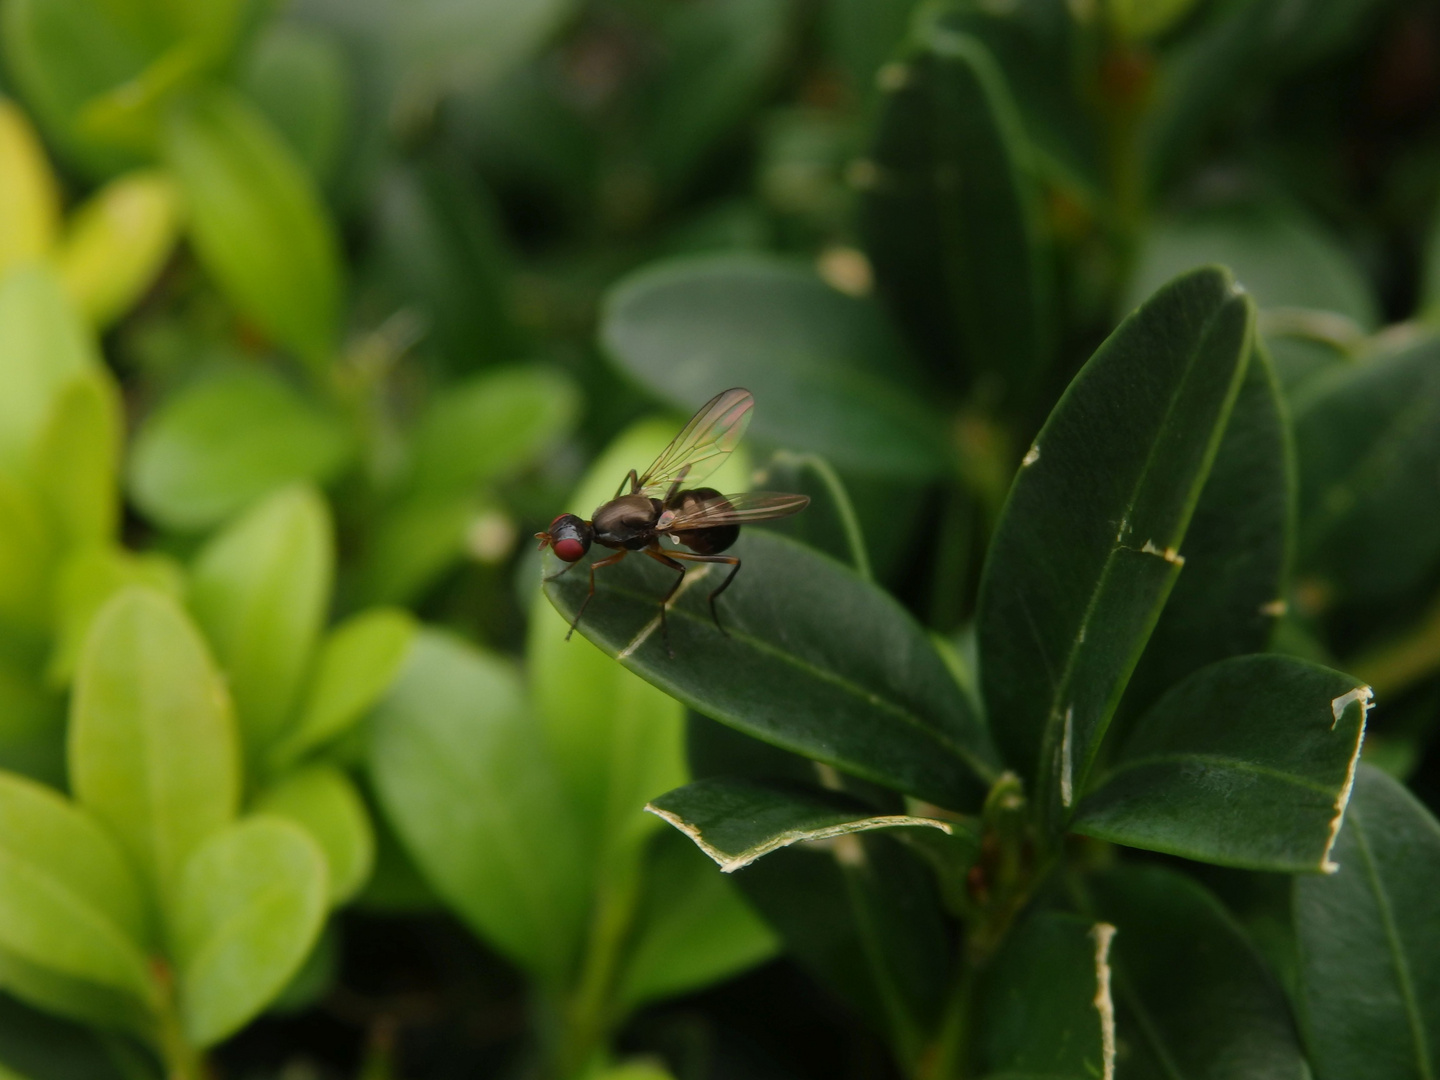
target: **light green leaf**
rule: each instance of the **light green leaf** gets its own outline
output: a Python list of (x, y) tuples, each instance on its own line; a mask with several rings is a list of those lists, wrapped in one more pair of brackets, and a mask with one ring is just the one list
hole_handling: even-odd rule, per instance
[(915, 50), (882, 71), (881, 86), (886, 93), (869, 159), (852, 170), (862, 190), (861, 228), (881, 293), (932, 368), (951, 382), (970, 384), (983, 376), (1008, 396), (1033, 388), (1047, 365), (1052, 343), (1049, 257), (1042, 244), (1038, 213), (1038, 197), (1029, 169), (1030, 147), (1005, 79), (993, 56), (979, 38), (937, 22), (928, 22), (919, 29)]
[(30, 466), (31, 456), (61, 393), (75, 378), (98, 369), (101, 363), (93, 337), (67, 300), (57, 276), (47, 268), (37, 265), (15, 270), (0, 281), (0, 385), (6, 389), (0, 396), (0, 468), (13, 474)]
[[(671, 657), (659, 625), (659, 602), (675, 580), (673, 571), (638, 557), (596, 573), (596, 594), (579, 626), (580, 632), (635, 673), (701, 712), (774, 745), (829, 763), (844, 771), (953, 808), (975, 807), (998, 770), (988, 732), (921, 629), (891, 596), (845, 567), (796, 543), (760, 529), (746, 532), (729, 552), (744, 564), (717, 606), (725, 631), (716, 628), (705, 595), (725, 578), (691, 569), (686, 580), (706, 585), (683, 590), (668, 611)], [(550, 581), (545, 591), (560, 612), (572, 621), (588, 590), (583, 563), (578, 570)], [(552, 575), (559, 560), (547, 558)]]
[(759, 440), (822, 454), (837, 467), (864, 475), (927, 476), (945, 469), (948, 454), (939, 418), (926, 404), (894, 381), (909, 365), (875, 304), (846, 296), (824, 284), (812, 272), (771, 257), (751, 255), (713, 255), (666, 261), (639, 271), (616, 285), (606, 299), (600, 338), (613, 360), (628, 374), (680, 410), (694, 409), (727, 386), (745, 386), (757, 398), (750, 433)]
[(776, 783), (763, 783), (741, 778), (707, 777), (653, 799), (645, 809), (665, 820), (689, 838), (726, 873), (733, 872), (772, 852), (798, 842), (823, 840), (870, 830), (899, 827), (933, 827), (950, 834), (951, 826), (941, 820), (905, 815), (878, 815), (858, 801), (834, 792)]
[(46, 786), (10, 774), (0, 773), (0, 949), (21, 961), (100, 988), (125, 993), (152, 1007), (157, 1002), (157, 989), (150, 980), (146, 952), (154, 936), (145, 897), (119, 846), (92, 818)]
[(980, 671), (991, 723), (1010, 764), (1037, 781), (1037, 801), (1051, 821), (1066, 814), (1084, 785), (1116, 704), (1182, 566), (1186, 529), (1228, 418), (1250, 352), (1252, 305), (1224, 271), (1208, 267), (1180, 278), (1161, 290), (1119, 327), (1076, 376), (1027, 453), (993, 537), (981, 585), (978, 619)]
[(1298, 570), (1326, 582), (1337, 600), (1392, 601), (1407, 596), (1440, 562), (1440, 501), (1433, 497), (1440, 464), (1440, 339), (1427, 336), (1414, 344), (1376, 357), (1363, 364), (1341, 366), (1308, 382), (1294, 402), (1296, 447), (1299, 464), (1300, 523), (1297, 550)]
[(322, 642), (311, 671), (297, 720), (281, 734), (268, 755), (272, 768), (282, 769), (348, 730), (391, 685), (407, 657), (417, 628), (414, 618), (401, 609), (375, 608), (358, 613), (332, 630)]
[(237, 94), (219, 89), (191, 94), (174, 108), (164, 133), (165, 155), (183, 192), (192, 238), (199, 256), (240, 312), (302, 357), (317, 373), (332, 361), (342, 289), (340, 256), (334, 225), (300, 162), (267, 121)]
[(497, 481), (532, 463), (569, 434), (579, 411), (579, 393), (571, 380), (558, 373), (532, 366), (488, 373), (447, 387), (424, 417), (414, 437), (413, 484), (422, 491), (450, 492)]
[(118, 547), (95, 546), (78, 549), (64, 560), (57, 570), (54, 589), (55, 632), (54, 645), (46, 673), (48, 681), (57, 687), (68, 684), (75, 672), (87, 635), (96, 616), (110, 598), (127, 586), (136, 585), (147, 586), (179, 601), (184, 593), (183, 570), (168, 557), (158, 553), (134, 554)]
[(1230, 658), (1201, 669), (1172, 689), (1142, 718), (1114, 764), (1081, 803), (1072, 823), (1074, 831), (1124, 844), (1227, 865), (1274, 871), (1334, 871), (1330, 851), (1341, 824), (1360, 752), (1371, 692), (1348, 675), (1276, 653)]
[(272, 490), (297, 481), (323, 482), (334, 476), (350, 457), (350, 437), (337, 418), (322, 411), (276, 375), (264, 369), (238, 369), (220, 373), (181, 389), (141, 426), (133, 448), (128, 478), (132, 496), (143, 512), (165, 527), (192, 530), (213, 526)]
[(302, 683), (326, 616), (333, 575), (333, 528), (327, 504), (313, 489), (298, 487), (277, 492), (213, 538), (198, 555), (192, 570), (190, 603), (228, 677), (247, 753), (256, 761), (282, 732), (299, 703)]
[(1361, 766), (1346, 821), (1332, 853), (1341, 868), (1331, 877), (1295, 879), (1294, 917), (1300, 952), (1300, 1004), (1310, 1061), (1318, 1080), (1337, 1080), (1361, 1076), (1369, 1080), (1413, 1080), (1440, 1074), (1440, 923), (1435, 916), (1435, 898), (1440, 887), (1440, 822), (1400, 784), (1372, 767)]
[(109, 373), (99, 368), (76, 377), (58, 393), (37, 444), (33, 470), (37, 489), (45, 502), (58, 542), (66, 548), (106, 542), (114, 538), (119, 518), (119, 495), (117, 487), (124, 420), (119, 390)]
[(295, 770), (259, 794), (253, 805), (253, 811), (285, 818), (307, 829), (324, 854), (328, 865), (329, 904), (338, 906), (348, 900), (364, 885), (374, 865), (375, 842), (368, 815), (359, 794), (348, 776), (332, 766), (319, 764)]
[(303, 963), (321, 930), (326, 909), (327, 882), (325, 857), (305, 829), (274, 817), (256, 816), (234, 824), (212, 835), (192, 856), (184, 868), (172, 934), (179, 975), (179, 999), (186, 1036), (198, 1047), (210, 1046), (234, 1032), (276, 997)]
[(1098, 913), (1117, 927), (1111, 958), (1119, 1031), (1127, 1049), (1120, 1075), (1138, 1080), (1166, 1080), (1178, 1076), (1203, 1080), (1230, 1080), (1239, 1076), (1297, 1080), (1308, 1077), (1288, 1004), (1282, 990), (1241, 928), (1215, 897), (1186, 876), (1162, 866), (1122, 867), (1095, 877), (1092, 886)]
[(488, 942), (549, 985), (565, 978), (571, 969), (586, 922), (590, 898), (578, 828), (545, 751), (540, 733), (526, 706), (517, 674), (503, 661), (436, 633), (418, 637), (403, 674), (372, 716), (370, 768), (381, 803), (409, 851), (436, 891)]
[(160, 170), (146, 170), (126, 174), (108, 184), (75, 211), (55, 257), (67, 292), (79, 311), (97, 327), (105, 327), (127, 312), (148, 290), (174, 247), (180, 225), (179, 194), (172, 180)]
[(318, 184), (328, 186), (340, 164), (350, 126), (354, 92), (344, 53), (331, 38), (292, 21), (271, 24), (248, 52), (240, 77), (243, 90), (284, 138)]
[(1109, 953), (1116, 929), (1109, 924), (1058, 912), (1035, 911), (1013, 931), (995, 959), (977, 995), (979, 1055), (990, 1075), (1011, 1077), (1098, 1078), (1113, 1080), (1116, 1039)]
[(72, 788), (79, 803), (113, 831), (152, 884), (163, 912), (172, 913), (182, 869), (194, 848), (233, 819), (238, 804), (241, 780), (239, 744), (226, 688), (199, 633), (173, 599), (149, 588), (130, 586), (109, 601), (94, 620), (76, 676), (69, 731), (69, 769)]
[(743, 900), (729, 880), (679, 836), (665, 832), (654, 839), (644, 870), (644, 891), (626, 953), (616, 995), (620, 1010), (629, 1011), (647, 1002), (692, 991), (734, 975), (771, 957), (780, 947), (777, 937)]

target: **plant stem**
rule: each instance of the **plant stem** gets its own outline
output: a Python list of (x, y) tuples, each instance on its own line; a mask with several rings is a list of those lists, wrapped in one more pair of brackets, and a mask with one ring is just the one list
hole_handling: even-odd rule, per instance
[(965, 1080), (969, 1070), (971, 1016), (977, 973), (977, 964), (968, 943), (962, 947), (958, 971), (935, 1042), (921, 1061), (915, 1073), (916, 1080)]
[(165, 1066), (166, 1080), (210, 1080), (211, 1073), (203, 1054), (189, 1042), (184, 1033), (178, 1012), (171, 999), (167, 1001), (160, 1015), (158, 1035), (159, 1047)]

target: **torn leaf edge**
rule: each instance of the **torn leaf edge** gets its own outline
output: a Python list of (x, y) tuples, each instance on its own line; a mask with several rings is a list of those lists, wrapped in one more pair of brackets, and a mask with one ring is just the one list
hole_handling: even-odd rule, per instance
[(1331, 726), (1332, 731), (1351, 704), (1360, 703), (1362, 710), (1356, 741), (1351, 753), (1344, 782), (1335, 803), (1326, 844), (1321, 856), (1320, 869), (1324, 874), (1335, 874), (1341, 867), (1330, 858), (1339, 834), (1352, 792), (1364, 741), (1368, 713), (1373, 706), (1374, 694), (1370, 686), (1362, 685), (1332, 699), (1331, 704), (1333, 718)]

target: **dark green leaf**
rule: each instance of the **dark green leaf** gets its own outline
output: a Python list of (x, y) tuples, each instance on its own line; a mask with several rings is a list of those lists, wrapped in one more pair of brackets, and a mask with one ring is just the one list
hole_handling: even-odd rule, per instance
[(936, 473), (946, 466), (946, 453), (937, 416), (921, 401), (890, 381), (906, 364), (874, 305), (836, 292), (806, 270), (766, 257), (726, 254), (671, 261), (641, 271), (615, 286), (607, 298), (601, 334), (605, 349), (626, 372), (679, 409), (692, 410), (721, 390), (736, 385), (748, 387), (758, 399), (750, 433), (763, 441), (821, 453), (837, 467), (865, 474), (911, 477)]
[(1122, 323), (1071, 383), (1025, 457), (992, 540), (981, 586), (978, 621), (981, 679), (992, 725), (1010, 763), (1036, 779), (1041, 805), (1050, 813), (1063, 812), (1081, 791), (1115, 706), (1184, 561), (1177, 553), (1239, 387), (1250, 348), (1252, 305), (1221, 269), (1203, 269), (1175, 280)]
[(862, 578), (874, 579), (861, 524), (844, 484), (825, 459), (815, 454), (799, 454), (783, 450), (776, 452), (754, 478), (756, 489), (792, 492), (808, 495), (812, 500), (804, 513), (775, 523), (769, 528), (789, 535), (854, 568)]
[(240, 78), (247, 96), (260, 108), (298, 156), (318, 184), (329, 185), (339, 164), (350, 124), (352, 86), (344, 56), (330, 38), (292, 23), (281, 23), (270, 27), (250, 51)]
[(1160, 222), (1149, 233), (1127, 292), (1126, 308), (1136, 305), (1173, 277), (1195, 266), (1210, 263), (1227, 265), (1261, 310), (1296, 309), (1330, 313), (1348, 319), (1357, 331), (1368, 332), (1377, 327), (1380, 315), (1371, 289), (1344, 249), (1298, 209), (1265, 202), (1213, 207)]
[(988, 50), (977, 38), (937, 23), (923, 27), (915, 52), (882, 71), (882, 88), (888, 90), (870, 160), (857, 167), (855, 176), (865, 194), (860, 226), (884, 296), (937, 372), (967, 384), (984, 376), (1012, 394), (1030, 387), (1046, 366), (1050, 349), (1049, 269), (1040, 239), (1035, 204), (1038, 196), (1024, 168), (1029, 149), (1005, 79)]
[(780, 945), (773, 931), (754, 913), (729, 880), (725, 878), (683, 838), (667, 831), (654, 839), (644, 873), (644, 889), (616, 994), (622, 1008), (629, 1009), (659, 998), (692, 991), (735, 974), (770, 957)]
[(216, 832), (190, 858), (183, 873), (171, 937), (179, 975), (179, 999), (186, 1037), (196, 1046), (207, 1047), (233, 1033), (278, 995), (301, 966), (320, 933), (326, 909), (326, 861), (320, 849), (303, 828), (275, 817), (255, 816)]
[(1300, 477), (1299, 569), (1303, 574), (1318, 575), (1345, 599), (1382, 600), (1400, 598), (1440, 561), (1440, 499), (1434, 498), (1436, 473), (1440, 468), (1440, 340), (1430, 338), (1358, 365), (1335, 369), (1309, 383), (1294, 404), (1296, 443)]
[(228, 693), (197, 629), (172, 598), (150, 589), (131, 585), (110, 600), (95, 619), (76, 674), (69, 729), (69, 777), (77, 802), (112, 830), (147, 877), (164, 913), (172, 913), (184, 867), (192, 851), (234, 818), (242, 785), (240, 749)]
[[(954, 808), (976, 806), (997, 769), (988, 733), (920, 628), (890, 596), (841, 565), (791, 541), (757, 529), (743, 536), (732, 552), (745, 563), (717, 605), (727, 632), (716, 630), (703, 594), (725, 579), (712, 566), (689, 570), (687, 580), (704, 586), (685, 588), (668, 611), (673, 659), (660, 632), (658, 603), (674, 580), (673, 572), (638, 557), (596, 573), (596, 595), (579, 627), (582, 633), (643, 678), (702, 712), (754, 736), (860, 776)], [(547, 594), (563, 616), (572, 619), (587, 590), (584, 565), (546, 585)]]
[(1371, 767), (1361, 766), (1346, 821), (1333, 851), (1341, 870), (1332, 876), (1295, 880), (1294, 915), (1301, 956), (1300, 997), (1306, 1042), (1317, 1079), (1340, 1080), (1362, 1076), (1370, 1080), (1416, 1080), (1440, 1074), (1440, 924), (1434, 907), (1440, 890), (1440, 824), (1403, 786)]
[(1092, 884), (1098, 913), (1117, 927), (1111, 960), (1121, 1046), (1120, 1075), (1135, 1080), (1174, 1080), (1232, 1080), (1239, 1077), (1298, 1080), (1308, 1076), (1286, 997), (1235, 920), (1213, 896), (1186, 876), (1158, 866), (1115, 869), (1097, 877)]
[(979, 990), (976, 1028), (979, 1056), (986, 1074), (1001, 1077), (1089, 1078), (1114, 1076), (1115, 1026), (1109, 959), (1114, 927), (1068, 914), (1036, 911), (1011, 933)]
[(172, 397), (142, 425), (134, 444), (128, 470), (129, 487), (134, 500), (149, 517), (169, 528), (196, 530), (217, 524), (268, 492), (292, 482), (329, 480), (342, 467), (350, 453), (350, 438), (337, 419), (321, 411), (280, 378), (262, 369), (229, 371), (193, 384)]
[(1185, 537), (1185, 564), (1125, 692), (1122, 709), (1133, 718), (1189, 673), (1225, 657), (1265, 651), (1278, 618), (1285, 613), (1285, 584), (1293, 510), (1294, 469), (1289, 435), (1278, 389), (1265, 354), (1257, 342), (1223, 437)]
[(468, 923), (496, 948), (549, 984), (566, 976), (578, 949), (590, 900), (577, 828), (559, 782), (545, 756), (541, 733), (527, 709), (518, 676), (505, 662), (451, 639), (429, 632), (418, 637), (403, 674), (372, 716), (370, 769), (383, 807), (428, 880)]
[(798, 842), (824, 840), (869, 830), (910, 826), (932, 827), (950, 833), (948, 823), (928, 818), (905, 815), (875, 815), (862, 802), (823, 789), (758, 782), (742, 778), (711, 777), (692, 782), (651, 801), (646, 808), (685, 834), (726, 873), (733, 872), (772, 852)]
[(0, 998), (0, 1068), (8, 1078), (31, 1080), (136, 1080), (140, 1074), (125, 1066), (138, 1053), (127, 1046), (118, 1046), (115, 1038), (28, 1008), (6, 995)]
[(189, 96), (174, 109), (165, 131), (165, 153), (184, 194), (191, 237), (202, 260), (240, 312), (319, 371), (332, 361), (342, 289), (340, 259), (335, 227), (304, 168), (289, 147), (252, 106), (231, 91), (214, 90)]
[(824, 9), (824, 28), (829, 49), (844, 71), (853, 92), (859, 96), (868, 96), (875, 90), (876, 73), (900, 46), (906, 35), (916, 0), (899, 0), (893, 3), (876, 4), (868, 0), (836, 0)]
[(1330, 855), (1352, 785), (1372, 692), (1348, 675), (1282, 655), (1262, 654), (1228, 659), (1199, 670), (1166, 694), (1139, 722), (1114, 765), (1082, 801), (1071, 826), (1075, 831), (1120, 843), (1226, 865), (1278, 871), (1333, 871)]

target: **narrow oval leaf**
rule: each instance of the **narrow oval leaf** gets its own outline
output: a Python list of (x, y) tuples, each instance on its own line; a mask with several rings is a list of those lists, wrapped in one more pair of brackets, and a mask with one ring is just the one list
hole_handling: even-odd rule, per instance
[(1010, 764), (1037, 779), (1040, 804), (1051, 814), (1064, 814), (1080, 793), (1113, 711), (1183, 563), (1182, 540), (1243, 375), (1250, 348), (1252, 305), (1224, 271), (1208, 267), (1173, 281), (1122, 323), (1074, 379), (1027, 453), (991, 542), (981, 586), (978, 621), (981, 680), (992, 726)]
[[(660, 626), (659, 603), (675, 580), (673, 571), (638, 557), (595, 573), (596, 593), (580, 624), (580, 632), (632, 671), (701, 712), (762, 740), (830, 764), (844, 771), (955, 809), (976, 807), (998, 769), (987, 731), (921, 629), (893, 598), (846, 567), (776, 534), (750, 530), (730, 552), (744, 564), (717, 605), (724, 632), (714, 624), (705, 596), (724, 581), (729, 568), (705, 566), (689, 570), (668, 615), (671, 658)], [(546, 584), (545, 591), (561, 614), (572, 621), (588, 590), (585, 563)], [(559, 560), (548, 558), (547, 572), (554, 574)]]
[(1236, 401), (1185, 537), (1185, 565), (1125, 691), (1122, 708), (1132, 720), (1181, 679), (1208, 664), (1232, 656), (1265, 651), (1277, 622), (1286, 611), (1285, 592), (1293, 522), (1294, 468), (1288, 426), (1273, 373), (1258, 338)]
[(172, 912), (183, 866), (196, 846), (235, 817), (241, 778), (238, 739), (225, 686), (198, 631), (173, 599), (151, 589), (131, 586), (114, 597), (95, 619), (77, 671), (69, 728), (69, 776), (76, 799), (117, 835), (155, 888), (163, 912)]
[(96, 327), (104, 327), (126, 313), (150, 287), (174, 247), (180, 223), (178, 191), (169, 176), (155, 169), (129, 173), (109, 183), (77, 209), (55, 256), (66, 291), (80, 312)]
[(301, 163), (260, 114), (233, 92), (215, 90), (188, 96), (175, 107), (164, 132), (165, 153), (183, 192), (191, 233), (199, 256), (239, 310), (318, 370), (329, 364), (336, 337), (341, 288), (341, 270), (335, 228)]
[(386, 814), (431, 885), (483, 938), (547, 984), (568, 975), (582, 937), (591, 898), (579, 836), (564, 795), (545, 754), (540, 732), (526, 708), (517, 674), (502, 661), (440, 634), (424, 633), (417, 639), (403, 674), (372, 716), (370, 770)]
[(1325, 1080), (1363, 1076), (1370, 1080), (1408, 1080), (1440, 1074), (1440, 920), (1436, 919), (1435, 898), (1440, 892), (1440, 824), (1403, 786), (1375, 768), (1361, 766), (1347, 820), (1333, 851), (1340, 871), (1325, 878), (1298, 878), (1294, 885), (1294, 916), (1300, 951), (1300, 997), (1306, 1042), (1316, 1077)]
[(991, 54), (977, 38), (932, 21), (923, 27), (915, 50), (883, 70), (880, 85), (886, 93), (869, 158), (851, 170), (862, 191), (861, 228), (880, 291), (931, 367), (951, 381), (969, 385), (984, 375), (1010, 395), (1032, 387), (1048, 361), (1051, 345), (1050, 270), (1037, 219), (1037, 195), (1027, 161), (1031, 151), (1004, 77)]
[(690, 992), (736, 974), (774, 955), (780, 943), (776, 935), (753, 911), (730, 882), (715, 872), (715, 867), (678, 834), (664, 833), (656, 837), (645, 865), (643, 892), (615, 994), (622, 1009), (628, 1010), (657, 999)]
[(1215, 897), (1185, 875), (1162, 867), (1121, 867), (1093, 878), (1092, 890), (1098, 913), (1117, 927), (1111, 958), (1120, 1036), (1124, 1049), (1120, 1075), (1143, 1080), (1181, 1076), (1195, 1080), (1228, 1080), (1239, 1077), (1303, 1080), (1308, 1074), (1286, 997), (1241, 928)]
[(414, 618), (401, 609), (375, 608), (357, 614), (333, 629), (319, 646), (297, 721), (283, 733), (268, 755), (272, 768), (281, 769), (340, 735), (357, 722), (393, 682), (408, 655), (417, 627)]
[(0, 97), (0, 278), (13, 267), (49, 254), (58, 230), (60, 201), (58, 186), (38, 137), (25, 114), (14, 102)]
[(995, 959), (978, 994), (978, 1051), (988, 1075), (1113, 1080), (1116, 1048), (1115, 1018), (1111, 986), (1110, 950), (1116, 929), (1111, 925), (1067, 914), (1037, 911), (1013, 931)]
[(1424, 579), (1440, 560), (1440, 500), (1434, 498), (1436, 472), (1440, 469), (1440, 339), (1430, 338), (1359, 365), (1346, 365), (1310, 381), (1295, 402), (1295, 434), (1300, 476), (1300, 520), (1297, 557), (1299, 571), (1324, 581), (1335, 598), (1368, 601), (1395, 600)]
[(424, 417), (415, 435), (411, 482), (423, 492), (451, 492), (497, 481), (532, 463), (571, 432), (579, 411), (579, 392), (572, 381), (558, 372), (531, 367), (488, 373), (447, 387)]
[(151, 918), (141, 888), (118, 845), (92, 818), (47, 787), (11, 774), (0, 773), (0, 949), (22, 960), (70, 978), (132, 995), (147, 1006), (156, 1003), (156, 989), (149, 977), (146, 950), (152, 940)]
[(671, 261), (640, 271), (615, 286), (606, 300), (600, 338), (621, 369), (679, 409), (694, 409), (726, 386), (747, 386), (758, 398), (750, 434), (771, 443), (816, 451), (841, 468), (869, 475), (930, 476), (946, 468), (947, 454), (939, 419), (923, 402), (890, 380), (908, 365), (875, 306), (839, 293), (806, 270), (768, 257), (725, 255)]
[(47, 268), (38, 265), (17, 269), (0, 281), (0, 383), (6, 390), (0, 397), (0, 467), (12, 472), (29, 468), (30, 454), (47, 421), (57, 397), (75, 378), (100, 367), (101, 361), (92, 335), (67, 301), (58, 278)]
[(321, 930), (326, 909), (327, 881), (325, 857), (306, 831), (289, 821), (258, 815), (217, 832), (193, 854), (184, 869), (172, 934), (174, 954), (178, 969), (180, 1010), (187, 1038), (197, 1047), (208, 1047), (236, 1031), (280, 993), (308, 955)]
[(1172, 689), (1139, 722), (1114, 764), (1082, 802), (1071, 824), (1074, 831), (1123, 844), (1226, 865), (1272, 871), (1334, 871), (1331, 849), (1342, 822), (1360, 752), (1372, 692), (1351, 677), (1292, 657), (1264, 654), (1226, 659), (1200, 670)]
[(299, 702), (302, 684), (327, 611), (333, 575), (333, 529), (327, 504), (312, 488), (290, 488), (275, 494), (212, 539), (198, 555), (191, 574), (190, 604), (227, 674), (247, 752), (257, 761), (284, 729)]
[(322, 483), (335, 475), (350, 455), (350, 438), (338, 419), (319, 409), (278, 376), (263, 369), (226, 371), (188, 386), (167, 400), (142, 426), (133, 444), (128, 473), (129, 490), (142, 511), (161, 526), (192, 531), (216, 525), (258, 498), (288, 483), (306, 481)]
[(825, 840), (854, 833), (886, 828), (924, 826), (951, 833), (951, 826), (944, 821), (907, 815), (875, 815), (857, 800), (820, 789), (759, 782), (741, 778), (714, 777), (698, 780), (651, 801), (644, 809), (668, 822), (688, 837), (727, 874), (746, 866), (763, 856), (797, 842)]
[(349, 777), (332, 766), (321, 764), (295, 770), (258, 795), (253, 805), (254, 812), (286, 818), (305, 829), (322, 849), (328, 868), (328, 901), (333, 906), (338, 906), (352, 897), (364, 884), (373, 868), (375, 852), (374, 834), (361, 797)]
[(33, 471), (37, 490), (42, 494), (59, 545), (72, 548), (109, 542), (115, 536), (119, 515), (119, 494), (117, 488), (124, 421), (120, 391), (108, 371), (98, 368), (74, 378), (59, 392), (36, 446)]

